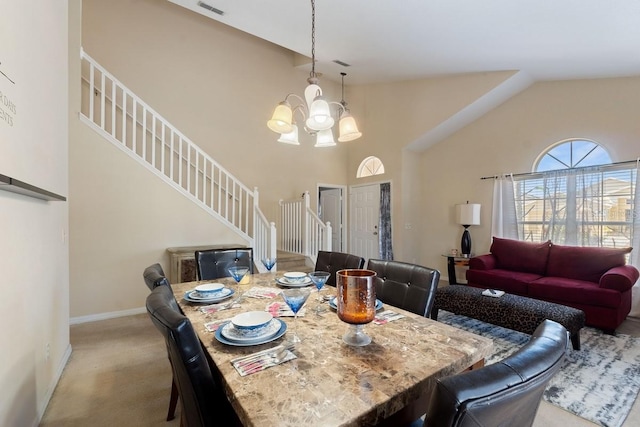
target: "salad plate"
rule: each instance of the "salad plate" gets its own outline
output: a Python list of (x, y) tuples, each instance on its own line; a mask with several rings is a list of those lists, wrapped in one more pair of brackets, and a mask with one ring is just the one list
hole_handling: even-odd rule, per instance
[(280, 325), (280, 327), (274, 335), (251, 340), (249, 341), (234, 341), (227, 338), (222, 334), (222, 331), (226, 325), (218, 328), (215, 333), (215, 338), (220, 342), (227, 345), (234, 346), (249, 346), (258, 345), (270, 342), (275, 340), (283, 336), (287, 329), (287, 324), (279, 319), (272, 319)]
[(303, 281), (299, 282), (293, 282), (284, 277), (279, 277), (277, 278), (276, 279), (276, 283), (281, 286), (286, 287), (305, 287), (310, 285), (314, 282), (308, 277), (306, 277)]
[(249, 343), (259, 342), (270, 338), (277, 334), (281, 327), (281, 322), (277, 319), (272, 319), (265, 327), (260, 329), (257, 333), (251, 333), (237, 329), (231, 322), (226, 324), (221, 327), (221, 335), (229, 341)]
[(229, 288), (225, 288), (215, 295), (209, 298), (204, 298), (200, 296), (196, 290), (190, 290), (185, 293), (184, 298), (186, 301), (200, 303), (213, 303), (221, 301), (228, 298), (234, 294), (234, 290)]

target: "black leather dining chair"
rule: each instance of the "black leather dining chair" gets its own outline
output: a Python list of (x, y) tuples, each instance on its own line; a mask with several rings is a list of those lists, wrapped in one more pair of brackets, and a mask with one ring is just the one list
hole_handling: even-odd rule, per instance
[[(143, 273), (143, 277), (146, 285), (152, 291), (159, 286), (164, 286), (170, 289), (170, 283), (164, 274), (162, 267), (158, 262), (146, 268)], [(175, 378), (172, 378), (171, 390), (169, 406), (166, 420), (171, 422), (175, 417), (175, 412), (179, 396)], [(180, 308), (176, 305), (177, 309), (182, 312)], [(167, 354), (169, 354), (169, 350), (167, 346)]]
[(322, 271), (329, 272), (331, 275), (325, 284), (336, 287), (336, 272), (345, 269), (360, 269), (364, 267), (364, 258), (354, 255), (345, 253), (328, 251), (319, 251), (317, 257), (315, 267), (315, 271)]
[(173, 372), (180, 396), (181, 412), (181, 426), (188, 427), (221, 426), (242, 426), (237, 417), (220, 384), (215, 380), (212, 367), (202, 348), (199, 340), (189, 320), (179, 311), (177, 303), (170, 288), (166, 286), (157, 286), (146, 299), (146, 308), (151, 320), (164, 337), (166, 342)]
[(424, 427), (483, 427), (510, 426), (527, 427), (533, 424), (544, 390), (551, 379), (560, 368), (565, 355), (568, 343), (568, 332), (561, 324), (546, 319), (534, 332), (529, 342), (515, 353), (499, 362), (460, 374), (443, 378), (438, 381), (430, 400), (425, 420)]
[(231, 276), (227, 269), (234, 266), (249, 268), (249, 273), (253, 275), (254, 269), (253, 251), (252, 248), (232, 248), (228, 249), (214, 249), (195, 251), (195, 255), (196, 269), (198, 280), (209, 280)]
[(143, 277), (146, 284), (151, 291), (156, 287), (162, 285), (169, 285), (169, 281), (166, 277), (161, 265), (157, 263), (145, 268), (143, 273)]
[(369, 259), (367, 269), (374, 271), (378, 274), (374, 279), (376, 287), (376, 297), (383, 302), (426, 317), (430, 315), (439, 281), (440, 271), (422, 266), (403, 262), (374, 259)]

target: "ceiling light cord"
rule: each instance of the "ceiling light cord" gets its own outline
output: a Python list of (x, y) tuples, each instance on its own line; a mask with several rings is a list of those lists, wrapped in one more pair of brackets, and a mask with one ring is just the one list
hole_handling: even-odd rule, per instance
[(312, 64), (311, 68), (310, 79), (317, 79), (315, 71), (315, 0), (311, 0), (312, 15), (311, 32), (311, 48)]

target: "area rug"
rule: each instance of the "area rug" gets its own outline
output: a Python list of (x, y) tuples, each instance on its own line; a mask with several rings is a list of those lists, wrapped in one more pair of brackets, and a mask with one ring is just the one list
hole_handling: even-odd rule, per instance
[[(570, 348), (559, 372), (553, 377), (544, 393), (545, 400), (580, 417), (605, 427), (620, 427), (625, 420), (640, 390), (640, 338), (619, 334), (615, 336), (607, 335), (593, 328), (582, 328), (581, 333), (581, 350), (577, 351)], [(493, 339), (495, 352), (487, 359), (486, 364), (495, 363), (514, 352), (529, 340), (529, 335), (517, 332), (447, 312), (441, 310), (438, 320), (456, 327)]]

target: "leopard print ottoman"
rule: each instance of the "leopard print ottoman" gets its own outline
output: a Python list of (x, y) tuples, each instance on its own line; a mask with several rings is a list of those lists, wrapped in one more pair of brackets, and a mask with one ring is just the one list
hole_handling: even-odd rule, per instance
[(580, 329), (585, 325), (585, 315), (583, 311), (574, 308), (535, 299), (508, 294), (496, 298), (482, 295), (483, 289), (461, 285), (449, 285), (437, 289), (434, 303), (430, 318), (436, 320), (440, 309), (524, 333), (531, 334), (543, 320), (548, 319), (561, 323), (569, 332), (574, 350), (580, 350)]

